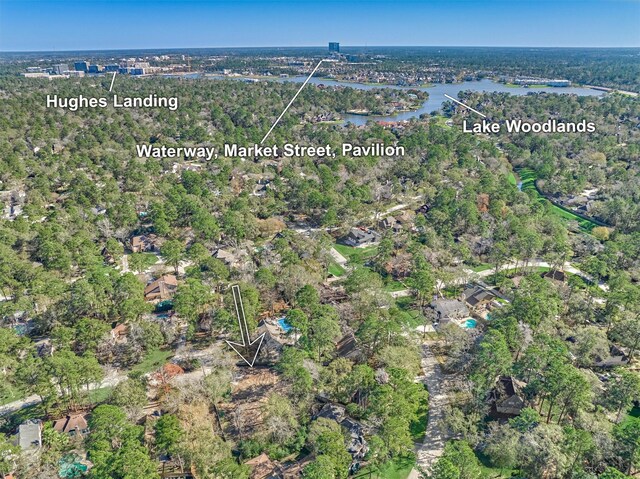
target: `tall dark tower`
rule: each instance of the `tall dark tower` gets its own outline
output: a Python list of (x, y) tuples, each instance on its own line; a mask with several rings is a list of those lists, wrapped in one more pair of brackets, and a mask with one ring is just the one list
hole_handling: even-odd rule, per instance
[(329, 45), (329, 52), (332, 53), (339, 53), (340, 51), (340, 44), (337, 42), (329, 42), (328, 47)]

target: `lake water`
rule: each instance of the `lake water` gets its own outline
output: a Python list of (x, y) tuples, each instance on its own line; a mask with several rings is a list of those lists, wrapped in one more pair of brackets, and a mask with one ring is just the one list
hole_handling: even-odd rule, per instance
[[(458, 97), (459, 92), (467, 90), (482, 92), (501, 92), (516, 95), (522, 95), (539, 93), (574, 94), (580, 96), (602, 96), (605, 92), (588, 88), (576, 87), (544, 87), (528, 88), (517, 86), (510, 86), (487, 79), (476, 81), (467, 81), (459, 83), (444, 84), (440, 83), (427, 87), (415, 87), (391, 85), (377, 85), (338, 81), (324, 78), (313, 77), (309, 80), (310, 84), (330, 86), (339, 86), (365, 90), (385, 88), (410, 90), (409, 89), (426, 91), (429, 96), (419, 109), (407, 112), (401, 112), (394, 115), (380, 116), (371, 116), (347, 114), (343, 115), (345, 123), (350, 122), (356, 125), (366, 124), (369, 120), (378, 121), (395, 121), (408, 120), (425, 114), (429, 114), (440, 109), (445, 101), (450, 101), (444, 95), (446, 94), (454, 98)], [(274, 77), (267, 80), (260, 79), (259, 81), (295, 82), (300, 83), (304, 82), (306, 76), (294, 76), (284, 78)], [(225, 77), (213, 75), (205, 75), (210, 79), (226, 79), (251, 80), (244, 77)], [(200, 77), (200, 74), (192, 74), (191, 78)]]
[[(481, 92), (501, 92), (516, 95), (534, 94), (544, 92), (562, 94), (573, 94), (581, 96), (600, 96), (605, 94), (601, 91), (578, 87), (553, 87), (535, 88), (513, 87), (487, 79), (451, 84), (444, 84), (440, 83), (429, 87), (409, 87), (360, 84), (360, 83), (343, 82), (318, 78), (312, 78), (309, 83), (331, 86), (347, 86), (358, 89), (369, 90), (378, 88), (413, 89), (426, 91), (429, 96), (419, 109), (387, 116), (368, 116), (347, 114), (343, 115), (345, 120), (357, 125), (366, 124), (368, 120), (379, 121), (396, 121), (407, 120), (439, 110), (446, 101), (451, 101), (445, 98), (445, 94), (457, 99), (459, 92), (468, 90)], [(305, 77), (294, 77), (284, 80), (304, 82)]]

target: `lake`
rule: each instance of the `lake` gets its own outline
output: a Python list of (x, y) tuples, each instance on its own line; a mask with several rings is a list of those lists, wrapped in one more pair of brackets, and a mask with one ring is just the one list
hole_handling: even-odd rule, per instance
[[(309, 84), (332, 86), (350, 87), (355, 89), (368, 90), (384, 88), (425, 91), (430, 95), (419, 109), (385, 116), (361, 115), (347, 114), (343, 115), (344, 123), (350, 122), (356, 125), (366, 124), (369, 120), (378, 121), (396, 121), (407, 120), (439, 110), (445, 101), (451, 101), (446, 98), (445, 94), (457, 99), (459, 92), (467, 90), (482, 92), (498, 92), (521, 95), (540, 93), (573, 94), (580, 96), (602, 96), (605, 92), (588, 88), (578, 87), (543, 87), (527, 88), (519, 86), (510, 86), (487, 79), (457, 83), (440, 83), (426, 87), (418, 87), (391, 85), (379, 85), (340, 81), (324, 78), (313, 77), (309, 80)], [(256, 80), (261, 81), (295, 82), (300, 83), (304, 82), (306, 76), (294, 76), (282, 78), (278, 77)], [(213, 75), (205, 75), (210, 79), (223, 79), (252, 80), (245, 77), (228, 77)], [(200, 77), (199, 73), (190, 77)]]
[[(510, 86), (487, 79), (476, 81), (468, 81), (460, 83), (444, 84), (440, 83), (427, 87), (409, 87), (390, 85), (375, 85), (345, 82), (319, 78), (312, 78), (309, 83), (331, 86), (344, 86), (366, 90), (380, 88), (407, 89), (423, 90), (429, 94), (429, 98), (425, 101), (419, 109), (386, 116), (368, 116), (347, 114), (343, 115), (345, 120), (357, 125), (366, 124), (368, 120), (379, 121), (395, 121), (408, 120), (424, 114), (429, 114), (440, 109), (445, 101), (450, 101), (444, 96), (446, 94), (458, 99), (458, 93), (465, 90), (491, 92), (502, 92), (517, 95), (523, 95), (542, 92), (562, 94), (573, 94), (581, 96), (602, 96), (604, 92), (587, 88), (577, 87), (552, 87), (530, 88)], [(293, 77), (278, 80), (285, 80), (303, 82), (306, 77)]]

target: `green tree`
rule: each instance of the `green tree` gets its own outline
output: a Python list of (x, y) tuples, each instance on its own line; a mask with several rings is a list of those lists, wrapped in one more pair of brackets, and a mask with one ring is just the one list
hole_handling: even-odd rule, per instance
[(0, 474), (7, 475), (15, 470), (17, 461), (19, 457), (20, 448), (12, 443), (8, 439), (4, 434), (0, 434)]
[(285, 347), (281, 356), (275, 368), (292, 384), (292, 395), (304, 398), (310, 393), (313, 385), (313, 381), (309, 371), (306, 370), (303, 364), (305, 356), (304, 352), (292, 347)]
[(183, 432), (179, 420), (175, 415), (165, 414), (158, 419), (154, 425), (155, 444), (159, 451), (166, 453), (171, 454), (175, 447), (181, 439)]
[(473, 367), (472, 380), (478, 389), (480, 395), (483, 396), (493, 385), (493, 383), (498, 376), (506, 374), (509, 370), (512, 364), (512, 357), (506, 341), (502, 333), (497, 330), (489, 330), (480, 342)]
[(430, 301), (436, 284), (431, 267), (424, 257), (420, 256), (416, 256), (414, 260), (413, 270), (408, 280), (408, 283), (415, 292), (420, 303), (420, 307), (423, 309), (426, 303)]
[(630, 408), (634, 401), (640, 399), (640, 376), (636, 372), (623, 369), (619, 371), (619, 377), (610, 383), (607, 392), (607, 400), (612, 410), (616, 412), (616, 422), (618, 422), (622, 411)]
[(316, 308), (312, 316), (309, 329), (309, 347), (316, 352), (318, 362), (323, 355), (327, 354), (335, 348), (335, 341), (341, 336), (341, 330), (337, 313), (335, 309), (328, 305), (323, 305)]
[(483, 476), (481, 465), (474, 452), (466, 441), (450, 441), (445, 446), (442, 457), (450, 461), (453, 465), (459, 469), (459, 475), (460, 479), (479, 479)]
[(633, 468), (640, 467), (640, 418), (629, 418), (614, 428), (614, 436), (616, 443), (616, 450), (623, 470), (629, 475)]
[(125, 410), (129, 410), (133, 412), (140, 412), (143, 407), (148, 403), (146, 386), (141, 380), (131, 379), (127, 379), (117, 384), (112, 391), (108, 402)]
[(167, 264), (174, 267), (176, 274), (178, 273), (178, 267), (180, 263), (184, 257), (185, 251), (183, 242), (178, 240), (168, 240), (162, 245), (161, 250), (161, 254)]
[(289, 325), (293, 328), (296, 334), (296, 342), (299, 335), (307, 335), (309, 328), (309, 320), (306, 314), (302, 310), (298, 309), (292, 309), (287, 312), (286, 320)]
[(179, 285), (174, 298), (174, 307), (177, 313), (192, 323), (195, 323), (199, 318), (209, 307), (214, 300), (214, 296), (209, 288), (199, 280), (194, 278), (188, 278), (185, 282)]
[(334, 479), (342, 476), (336, 476), (336, 473), (334, 461), (329, 456), (321, 455), (316, 457), (314, 461), (304, 468), (302, 476), (306, 479)]
[(429, 479), (460, 479), (461, 475), (460, 470), (451, 460), (446, 457), (440, 457), (436, 462), (429, 473), (425, 476)]
[(150, 307), (144, 300), (144, 285), (136, 276), (131, 273), (126, 273), (116, 280), (114, 295), (114, 305), (115, 313), (124, 321), (135, 321), (141, 317), (145, 312), (149, 311)]
[(309, 429), (308, 441), (310, 449), (319, 456), (323, 455), (330, 459), (334, 466), (334, 477), (337, 479), (343, 479), (347, 477), (351, 458), (345, 447), (345, 441), (341, 427), (339, 424), (332, 420), (321, 418), (317, 418), (311, 425)]

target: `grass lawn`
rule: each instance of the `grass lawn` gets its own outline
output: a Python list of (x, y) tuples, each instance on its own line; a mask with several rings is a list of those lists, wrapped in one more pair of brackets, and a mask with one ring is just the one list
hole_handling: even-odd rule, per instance
[(480, 265), (472, 267), (471, 270), (477, 273), (491, 269), (493, 266), (493, 265), (486, 263), (481, 263)]
[(438, 126), (447, 128), (451, 128), (450, 126), (445, 123), (450, 119), (448, 118), (440, 115), (436, 115), (431, 117), (430, 118), (430, 122)]
[(356, 248), (344, 245), (339, 244), (335, 244), (334, 247), (337, 251), (351, 262), (358, 264), (363, 264), (369, 259), (373, 257), (377, 254), (377, 246), (370, 246), (362, 248)]
[(597, 223), (590, 221), (579, 216), (552, 203), (541, 194), (540, 194), (535, 185), (535, 181), (537, 177), (536, 173), (532, 170), (528, 168), (524, 168), (518, 171), (522, 181), (522, 191), (532, 191), (536, 197), (538, 202), (549, 206), (551, 212), (556, 215), (568, 221), (576, 221), (584, 232), (590, 232), (593, 228), (597, 226)]
[(2, 397), (0, 397), (0, 405), (4, 405), (20, 399), (24, 397), (25, 395), (15, 388), (8, 385), (8, 389)]
[(370, 477), (374, 479), (406, 479), (415, 464), (415, 458), (396, 458), (375, 469), (365, 468), (358, 472), (353, 478), (365, 479)]
[(131, 370), (131, 374), (145, 374), (154, 370), (166, 363), (169, 358), (173, 355), (173, 351), (169, 350), (162, 350), (159, 349), (148, 352), (146, 356), (142, 362), (134, 366)]
[(91, 390), (88, 395), (88, 399), (91, 404), (99, 404), (105, 402), (109, 397), (113, 391), (113, 387), (107, 385), (107, 387)]
[(346, 271), (342, 266), (334, 262), (332, 262), (329, 266), (328, 271), (330, 274), (336, 277), (340, 277), (344, 275)]
[(414, 298), (410, 296), (404, 296), (406, 297), (402, 297), (396, 298), (396, 304), (398, 308), (404, 311), (408, 311), (411, 312), (412, 310), (411, 306), (412, 306), (414, 302)]
[(24, 422), (31, 419), (39, 419), (45, 416), (44, 410), (41, 404), (37, 404), (19, 410), (12, 414), (6, 416), (7, 421), (0, 424), (0, 432), (4, 432), (6, 434), (13, 434), (18, 426)]
[(510, 172), (508, 176), (508, 180), (511, 185), (516, 186), (517, 186), (517, 181), (515, 176), (513, 172)]
[(389, 280), (385, 282), (384, 289), (386, 292), (390, 292), (401, 291), (407, 289), (405, 285), (404, 285), (398, 281), (394, 280)]
[(490, 463), (489, 458), (480, 452), (476, 452), (476, 456), (477, 456), (481, 464), (484, 476), (497, 479), (504, 478), (509, 478), (514, 471), (510, 469), (492, 467)]

